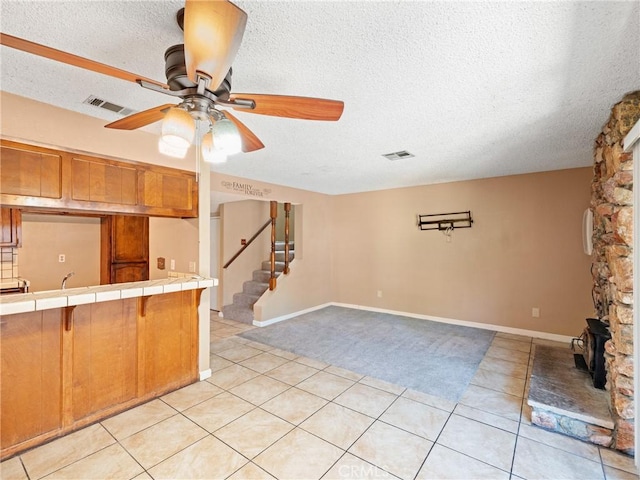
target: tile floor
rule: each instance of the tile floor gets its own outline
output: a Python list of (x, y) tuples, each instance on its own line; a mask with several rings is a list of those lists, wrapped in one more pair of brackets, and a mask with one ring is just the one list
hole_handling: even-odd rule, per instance
[(3, 462), (0, 471), (1, 479), (71, 478), (76, 479), (331, 479), (335, 478), (466, 479), (638, 479), (638, 473), (629, 457), (531, 426), (525, 398), (532, 345), (541, 342), (530, 338), (498, 333), (464, 395), (458, 403), (413, 391), (235, 336), (252, 327), (216, 317), (211, 320), (211, 377)]

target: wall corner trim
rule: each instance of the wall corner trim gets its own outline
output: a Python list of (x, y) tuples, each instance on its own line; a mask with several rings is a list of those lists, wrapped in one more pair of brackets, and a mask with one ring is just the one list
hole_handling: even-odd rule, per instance
[(636, 142), (640, 142), (640, 121), (638, 121), (626, 135), (623, 141), (624, 151), (627, 152), (631, 152)]
[(199, 374), (199, 381), (202, 381), (207, 379), (211, 377), (212, 375), (212, 370), (210, 369), (206, 369), (208, 370), (200, 371)]

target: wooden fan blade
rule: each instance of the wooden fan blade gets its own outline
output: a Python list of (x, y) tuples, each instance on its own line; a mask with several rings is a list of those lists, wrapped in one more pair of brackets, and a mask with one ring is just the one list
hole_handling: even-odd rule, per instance
[(137, 83), (139, 79), (156, 85), (165, 89), (169, 88), (166, 84), (129, 72), (104, 64), (69, 53), (6, 34), (0, 32), (0, 44), (12, 48), (43, 57), (63, 63), (117, 78)]
[(242, 151), (246, 153), (258, 150), (264, 148), (264, 145), (256, 135), (250, 130), (243, 123), (230, 113), (227, 111), (224, 112), (225, 117), (235, 124), (239, 131), (242, 138)]
[(187, 0), (185, 5), (184, 18), (184, 37), (185, 61), (188, 78), (196, 84), (198, 71), (212, 78), (208, 89), (214, 91), (218, 88), (226, 76), (236, 55), (241, 43), (247, 20), (247, 14), (231, 2), (224, 0)]
[(233, 107), (236, 111), (274, 116), (301, 119), (313, 120), (336, 121), (341, 117), (345, 104), (341, 101), (307, 97), (254, 94), (243, 94), (237, 93), (230, 96), (230, 102), (238, 99), (255, 101), (255, 108), (251, 109), (239, 107)]
[(167, 110), (176, 105), (170, 104), (166, 104), (136, 113), (105, 125), (105, 128), (109, 128), (127, 130), (133, 130), (161, 120), (162, 120)]

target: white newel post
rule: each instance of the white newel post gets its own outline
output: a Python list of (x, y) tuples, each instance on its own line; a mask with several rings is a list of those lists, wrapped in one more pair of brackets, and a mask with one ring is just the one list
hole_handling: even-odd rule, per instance
[[(635, 443), (635, 464), (640, 467), (640, 354), (640, 253), (638, 238), (638, 229), (640, 225), (640, 188), (633, 188), (633, 199), (634, 209), (633, 213), (634, 235), (633, 243), (634, 247), (633, 274), (633, 300), (634, 306), (633, 311), (634, 333), (634, 377)], [(634, 185), (637, 186), (640, 178), (640, 121), (638, 121), (625, 137), (623, 143), (625, 152), (632, 152), (633, 160), (633, 169)]]

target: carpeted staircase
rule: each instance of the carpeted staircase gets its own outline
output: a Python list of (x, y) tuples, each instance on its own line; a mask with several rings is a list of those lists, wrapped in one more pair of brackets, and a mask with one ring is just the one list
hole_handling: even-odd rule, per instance
[[(255, 270), (252, 275), (252, 279), (243, 283), (243, 292), (233, 294), (233, 304), (223, 306), (223, 317), (229, 319), (249, 324), (252, 324), (254, 319), (253, 310), (253, 306), (257, 301), (269, 287), (270, 269), (270, 260), (262, 262), (261, 270)], [(285, 241), (276, 241), (276, 277), (278, 277), (284, 269), (285, 263)], [(294, 241), (289, 242), (289, 261), (291, 262), (294, 258)]]

